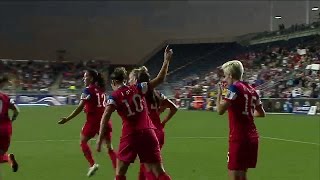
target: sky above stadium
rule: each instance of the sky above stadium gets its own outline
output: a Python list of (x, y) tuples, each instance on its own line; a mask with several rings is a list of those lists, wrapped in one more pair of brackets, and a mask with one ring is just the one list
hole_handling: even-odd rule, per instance
[[(55, 59), (57, 49), (66, 49), (68, 59), (85, 59), (89, 58), (104, 59), (119, 63), (136, 63), (167, 39), (185, 38), (189, 39), (231, 37), (248, 33), (266, 31), (270, 30), (270, 1), (224, 1), (219, 1), (141, 1), (104, 1), (88, 2), (84, 1), (62, 2), (16, 1), (0, 2), (0, 58), (27, 59)], [(274, 30), (278, 28), (278, 24), (283, 23), (287, 27), (293, 24), (301, 24), (306, 22), (306, 1), (273, 1), (273, 16), (280, 15), (282, 19), (273, 21)], [(315, 21), (319, 11), (309, 11), (310, 22)], [(309, 2), (309, 8), (320, 5), (320, 0)]]

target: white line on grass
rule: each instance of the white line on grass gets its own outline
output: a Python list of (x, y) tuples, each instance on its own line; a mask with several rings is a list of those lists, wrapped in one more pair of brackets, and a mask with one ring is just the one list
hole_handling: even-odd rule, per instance
[(80, 141), (79, 139), (75, 140), (77, 139), (62, 140), (57, 140), (59, 139), (53, 140), (48, 139), (46, 140), (24, 140), (18, 141), (20, 140), (14, 141), (12, 142), (23, 143), (28, 143), (43, 142), (69, 142)]
[(320, 144), (319, 143), (315, 143), (302, 141), (293, 140), (278, 138), (270, 137), (266, 137), (262, 136), (262, 138), (266, 139), (275, 140), (281, 141), (292, 142), (297, 143), (308, 144), (320, 146)]
[[(260, 136), (260, 138), (272, 140), (282, 141), (296, 143), (304, 144), (308, 144), (313, 145), (320, 146), (320, 144), (318, 143), (309, 142), (301, 141), (286, 139), (270, 137)], [(27, 143), (44, 142), (72, 142), (79, 141), (79, 139), (60, 140), (53, 140), (47, 139), (49, 140), (32, 140), (14, 141), (12, 142), (23, 143)], [(198, 137), (193, 136), (195, 137), (190, 136), (192, 137), (169, 137), (167, 138), (176, 139), (225, 139), (228, 137), (212, 137), (208, 136)], [(93, 139), (91, 140), (95, 140), (97, 139)]]
[[(301, 141), (286, 139), (278, 138), (270, 137), (260, 136), (260, 138), (274, 140), (280, 141), (291, 142), (295, 143), (308, 144), (320, 146), (320, 144), (318, 143), (309, 142)], [(172, 137), (170, 138), (179, 139), (225, 139), (228, 137)]]

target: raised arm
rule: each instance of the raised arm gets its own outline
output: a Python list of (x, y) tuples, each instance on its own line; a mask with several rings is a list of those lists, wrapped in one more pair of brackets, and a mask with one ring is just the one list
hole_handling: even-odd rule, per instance
[(231, 102), (230, 101), (226, 101), (222, 100), (222, 87), (220, 86), (222, 86), (219, 82), (218, 87), (218, 92), (217, 96), (216, 105), (217, 111), (219, 115), (223, 115), (231, 104)]
[(163, 64), (160, 71), (159, 72), (156, 78), (152, 79), (149, 83), (149, 87), (152, 89), (156, 87), (161, 84), (164, 80), (167, 74), (169, 64), (172, 58), (173, 51), (171, 50), (173, 49), (169, 49), (169, 45), (167, 45), (164, 54), (164, 59)]

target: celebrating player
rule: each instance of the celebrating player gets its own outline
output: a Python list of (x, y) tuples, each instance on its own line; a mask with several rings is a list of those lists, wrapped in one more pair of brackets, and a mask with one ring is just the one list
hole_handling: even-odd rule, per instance
[(164, 55), (164, 61), (161, 69), (156, 78), (147, 83), (139, 83), (135, 85), (126, 86), (124, 82), (126, 78), (126, 70), (123, 68), (116, 68), (111, 76), (112, 82), (112, 87), (114, 91), (107, 101), (107, 106), (103, 115), (100, 127), (100, 133), (97, 144), (97, 151), (100, 152), (103, 136), (100, 134), (103, 134), (105, 130), (103, 127), (107, 122), (113, 112), (116, 110), (122, 119), (122, 134), (120, 140), (118, 155), (118, 159), (116, 171), (116, 180), (126, 180), (126, 172), (131, 162), (132, 164), (138, 155), (141, 163), (146, 163), (147, 168), (151, 170), (149, 173), (154, 173), (158, 180), (170, 180), (171, 178), (166, 173), (161, 162), (161, 156), (159, 143), (154, 130), (155, 128), (148, 114), (147, 106), (144, 98), (148, 89), (152, 89), (154, 88), (164, 81), (173, 52), (167, 45)]
[(265, 113), (262, 104), (256, 91), (249, 85), (241, 80), (243, 75), (244, 70), (242, 62), (235, 60), (224, 63), (221, 67), (224, 73), (225, 80), (229, 86), (227, 94), (222, 101), (222, 88), (220, 83), (219, 86), (217, 101), (217, 110), (220, 115), (224, 114), (226, 110), (228, 110), (229, 120), (229, 143), (228, 162), (229, 176), (230, 180), (247, 180), (246, 171), (247, 173), (248, 168), (254, 168), (256, 167), (258, 152), (258, 142), (259, 136), (254, 121), (254, 117), (264, 117)]
[[(149, 113), (149, 116), (151, 119), (156, 128), (155, 132), (158, 140), (159, 141), (160, 149), (162, 149), (164, 142), (164, 127), (167, 122), (172, 118), (177, 111), (177, 107), (176, 106), (172, 101), (168, 99), (161, 93), (152, 89), (148, 89), (148, 91), (145, 96), (146, 101)], [(150, 74), (149, 76), (148, 70), (144, 65), (143, 67), (136, 69), (132, 70), (130, 74), (129, 75), (129, 79), (130, 85), (135, 85), (133, 84), (145, 82), (149, 83), (150, 79)], [(146, 180), (146, 177), (145, 168), (143, 164), (140, 165), (139, 180)], [(161, 121), (160, 116), (161, 111), (162, 111), (167, 108), (169, 108), (169, 112), (167, 116), (165, 117), (163, 121)]]
[[(19, 113), (19, 109), (18, 108), (15, 104), (14, 100), (9, 98), (9, 96), (1, 92), (0, 93), (0, 163), (4, 163), (8, 162), (11, 166), (13, 172), (17, 172), (18, 170), (18, 164), (15, 158), (14, 154), (7, 154), (10, 144), (12, 132), (12, 121), (15, 121)], [(8, 82), (8, 78), (6, 77), (0, 77), (0, 89), (2, 89)], [(13, 114), (11, 118), (11, 120), (9, 116), (9, 109), (13, 110)]]
[[(106, 103), (105, 84), (104, 80), (100, 73), (94, 70), (87, 70), (84, 74), (83, 80), (86, 87), (83, 92), (81, 96), (81, 100), (77, 108), (67, 117), (63, 117), (58, 123), (63, 124), (67, 122), (77, 116), (83, 109), (86, 114), (86, 122), (82, 128), (81, 135), (80, 145), (85, 157), (89, 163), (90, 166), (88, 171), (87, 176), (92, 176), (98, 169), (99, 165), (95, 163), (95, 162), (92, 156), (92, 153), (88, 144), (88, 141), (95, 136), (99, 132), (100, 126), (100, 121), (105, 108)], [(108, 149), (108, 153), (112, 162), (113, 167), (116, 168), (116, 155), (113, 149), (111, 142), (112, 129), (111, 120), (103, 126), (106, 130), (102, 135), (103, 139), (106, 144)]]

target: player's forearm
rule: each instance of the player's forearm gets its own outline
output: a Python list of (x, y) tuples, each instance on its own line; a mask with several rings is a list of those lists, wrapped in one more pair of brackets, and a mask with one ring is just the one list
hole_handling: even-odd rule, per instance
[(265, 112), (260, 112), (256, 110), (254, 112), (254, 117), (265, 117)]
[(221, 103), (222, 95), (220, 94), (217, 95), (216, 107), (218, 114), (221, 115), (225, 112), (222, 111), (222, 104)]
[(153, 89), (154, 88), (160, 84), (163, 83), (167, 74), (168, 69), (169, 65), (169, 60), (164, 60), (163, 64), (156, 78), (150, 81), (150, 83), (149, 83), (151, 88)]
[(14, 121), (16, 120), (19, 114), (19, 110), (14, 110), (11, 120)]
[(81, 113), (83, 109), (83, 106), (79, 106), (66, 118), (68, 121), (72, 119)]
[(103, 137), (102, 137), (105, 133), (106, 129), (106, 127), (105, 129), (106, 125), (110, 119), (111, 115), (109, 112), (105, 111), (102, 116), (101, 122), (100, 123), (99, 138), (101, 141)]
[(166, 116), (162, 122), (164, 124), (165, 124), (176, 114), (177, 110), (177, 108), (170, 108), (168, 115)]

